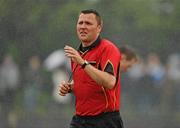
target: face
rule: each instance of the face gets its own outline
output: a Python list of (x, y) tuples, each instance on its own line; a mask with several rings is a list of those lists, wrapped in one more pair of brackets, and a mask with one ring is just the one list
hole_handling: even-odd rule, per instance
[(120, 66), (120, 72), (125, 72), (130, 68), (137, 62), (136, 59), (132, 58), (134, 59), (128, 60), (125, 58), (127, 57), (122, 57), (121, 63)]
[(101, 30), (101, 25), (98, 24), (96, 18), (96, 17), (93, 13), (87, 14), (85, 14), (81, 13), (78, 20), (77, 25), (77, 34), (79, 38), (82, 42), (84, 46), (88, 46), (92, 44), (97, 38)]

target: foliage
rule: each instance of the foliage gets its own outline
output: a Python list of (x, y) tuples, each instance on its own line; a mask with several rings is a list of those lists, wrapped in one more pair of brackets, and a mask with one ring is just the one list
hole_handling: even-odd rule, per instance
[(31, 55), (38, 54), (43, 58), (44, 58), (51, 52), (56, 49), (63, 48), (65, 44), (70, 44), (76, 48), (79, 42), (76, 36), (76, 22), (79, 11), (86, 8), (93, 8), (98, 10), (102, 15), (104, 22), (104, 28), (102, 33), (103, 37), (109, 38), (118, 45), (128, 44), (137, 48), (140, 52), (140, 53), (145, 55), (149, 52), (156, 52), (160, 54), (163, 53), (162, 57), (170, 52), (174, 50), (179, 50), (180, 46), (176, 46), (180, 39), (180, 26), (179, 22), (180, 16), (180, 0), (116, 0), (112, 1), (106, 0), (30, 0), (0, 0), (0, 59), (6, 52), (10, 52), (15, 55), (20, 64), (24, 64)]

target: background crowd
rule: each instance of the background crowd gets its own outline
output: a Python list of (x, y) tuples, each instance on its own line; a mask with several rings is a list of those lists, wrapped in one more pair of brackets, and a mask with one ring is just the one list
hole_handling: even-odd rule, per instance
[[(61, 97), (58, 93), (58, 86), (61, 80), (68, 79), (69, 75), (69, 65), (67, 60), (63, 60), (64, 63), (61, 63), (49, 71), (46, 64), (47, 59), (43, 60), (37, 55), (30, 57), (28, 62), (24, 69), (20, 67), (11, 54), (6, 54), (0, 66), (0, 119), (1, 117), (0, 127), (32, 127), (45, 127), (48, 121), (48, 126), (51, 127), (68, 126), (65, 123), (69, 121), (72, 113), (74, 112), (73, 107), (74, 96), (70, 94), (66, 97)], [(138, 127), (142, 126), (136, 117), (139, 116), (141, 117), (146, 116), (145, 122), (151, 118), (156, 120), (154, 125), (160, 125), (164, 128), (170, 125), (179, 126), (180, 114), (180, 93), (179, 95), (180, 87), (180, 54), (178, 53), (169, 55), (166, 62), (162, 62), (158, 55), (155, 53), (149, 53), (146, 58), (140, 58), (140, 62), (132, 67), (127, 73), (121, 74), (122, 89), (121, 108), (121, 113), (125, 119), (125, 125), (131, 127), (131, 125)]]

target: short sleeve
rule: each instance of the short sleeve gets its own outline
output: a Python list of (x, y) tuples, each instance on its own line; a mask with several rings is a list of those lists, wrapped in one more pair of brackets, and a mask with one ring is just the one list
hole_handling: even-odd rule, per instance
[(119, 70), (120, 60), (121, 56), (119, 51), (117, 47), (114, 44), (108, 43), (104, 48), (102, 53), (101, 60), (100, 64), (103, 71), (107, 72), (115, 76), (118, 74)]

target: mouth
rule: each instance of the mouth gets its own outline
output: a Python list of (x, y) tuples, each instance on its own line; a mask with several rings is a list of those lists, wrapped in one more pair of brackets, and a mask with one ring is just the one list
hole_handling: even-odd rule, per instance
[(84, 31), (80, 32), (80, 35), (83, 36), (87, 35), (87, 32), (82, 32)]

